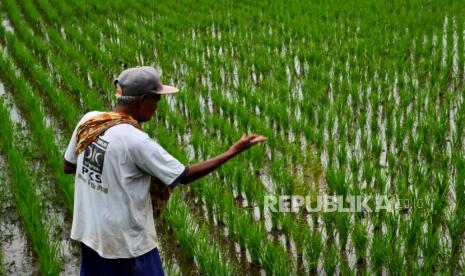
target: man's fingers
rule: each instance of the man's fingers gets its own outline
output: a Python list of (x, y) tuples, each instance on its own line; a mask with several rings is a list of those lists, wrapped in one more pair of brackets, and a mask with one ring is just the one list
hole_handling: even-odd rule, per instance
[(254, 144), (268, 140), (267, 139), (267, 137), (261, 135), (259, 136), (253, 137), (255, 138), (251, 140), (251, 143)]
[(243, 145), (247, 148), (257, 143), (262, 142), (268, 139), (265, 136), (261, 135), (253, 134), (249, 136), (250, 135), (244, 134), (243, 134), (241, 138), (241, 142), (242, 141), (247, 143)]
[(248, 140), (249, 142), (256, 138), (257, 136), (258, 135), (254, 134), (250, 136), (249, 135)]

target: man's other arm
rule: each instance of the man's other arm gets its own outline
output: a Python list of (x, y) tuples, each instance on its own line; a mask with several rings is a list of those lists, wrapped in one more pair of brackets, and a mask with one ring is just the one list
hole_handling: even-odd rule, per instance
[(75, 174), (76, 172), (76, 165), (67, 161), (68, 160), (64, 159), (64, 173), (67, 174)]

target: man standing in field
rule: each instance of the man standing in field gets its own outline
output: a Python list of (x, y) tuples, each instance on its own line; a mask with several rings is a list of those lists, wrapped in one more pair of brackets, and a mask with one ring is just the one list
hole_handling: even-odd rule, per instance
[(163, 184), (173, 187), (179, 183), (186, 184), (208, 174), (230, 159), (253, 145), (266, 140), (263, 136), (254, 135), (250, 136), (245, 135), (225, 152), (209, 160), (189, 166), (184, 166), (141, 130), (140, 123), (148, 121), (152, 118), (163, 95), (177, 93), (178, 89), (161, 83), (159, 74), (153, 67), (138, 67), (124, 70), (115, 81), (117, 88), (117, 104), (113, 112), (89, 112), (83, 116), (74, 131), (64, 157), (64, 173), (75, 173), (74, 209), (71, 238), (81, 242), (81, 275), (163, 275), (163, 271), (157, 245), (151, 201), (149, 193), (151, 177), (157, 177)]

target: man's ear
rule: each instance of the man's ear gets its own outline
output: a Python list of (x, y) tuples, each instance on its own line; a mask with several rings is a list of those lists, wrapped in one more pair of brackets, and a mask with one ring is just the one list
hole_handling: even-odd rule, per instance
[(149, 96), (147, 94), (143, 94), (143, 95), (139, 97), (139, 103), (142, 103), (140, 104), (147, 102)]

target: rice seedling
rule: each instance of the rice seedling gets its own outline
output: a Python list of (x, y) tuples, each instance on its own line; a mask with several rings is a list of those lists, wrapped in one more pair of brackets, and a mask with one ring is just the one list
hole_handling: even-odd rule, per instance
[(382, 233), (378, 232), (374, 234), (372, 242), (371, 259), (372, 268), (375, 273), (381, 273), (386, 264), (386, 260), (385, 256), (390, 254), (389, 253), (390, 248), (389, 245), (389, 240)]
[(366, 227), (361, 221), (356, 221), (356, 223), (354, 227), (354, 231), (352, 233), (352, 239), (354, 244), (357, 262), (358, 266), (362, 266), (367, 263), (366, 262), (366, 252), (368, 245), (368, 235)]
[(264, 245), (261, 257), (260, 257), (262, 264), (263, 268), (267, 273), (279, 275), (288, 275), (292, 270), (292, 265), (287, 259), (287, 254), (286, 250), (281, 244), (268, 243)]
[(413, 209), (411, 214), (410, 215), (410, 221), (406, 222), (405, 229), (403, 232), (404, 234), (405, 250), (406, 248), (407, 255), (412, 257), (416, 256), (418, 250), (416, 245), (417, 245), (419, 237), (418, 236), (418, 232), (420, 231), (422, 222), (420, 217), (419, 210), (415, 209)]
[(403, 253), (401, 243), (392, 241), (390, 244), (390, 248), (388, 252), (390, 254), (387, 258), (387, 269), (389, 273), (399, 275), (406, 274), (406, 268), (404, 264), (405, 262), (405, 257)]
[(248, 231), (246, 245), (247, 243), (247, 249), (249, 250), (251, 258), (251, 264), (254, 265), (259, 265), (261, 260), (262, 259), (260, 259), (263, 246), (263, 241), (265, 240), (266, 236), (265, 232), (262, 225), (260, 224), (252, 224), (254, 225), (250, 225)]
[(439, 242), (439, 236), (440, 232), (430, 227), (425, 234), (422, 241), (423, 264), (421, 269), (423, 273), (435, 273), (437, 268), (438, 259), (440, 258), (442, 253), (440, 249), (441, 248)]
[(310, 272), (312, 273), (316, 273), (318, 268), (320, 256), (322, 251), (324, 247), (322, 239), (320, 233), (319, 233), (315, 231), (309, 231), (307, 232), (303, 232), (305, 233), (304, 246), (305, 257), (309, 267)]
[(3, 262), (4, 264), (3, 259), (3, 252), (0, 252), (0, 275), (7, 275), (6, 271), (6, 267), (5, 269)]
[(199, 270), (202, 273), (210, 273), (213, 275), (235, 275), (235, 269), (229, 261), (223, 259), (217, 245), (211, 243), (208, 238), (208, 230), (203, 226), (197, 226), (188, 213), (188, 209), (185, 203), (181, 203), (180, 198), (180, 194), (176, 193), (172, 197), (163, 214), (163, 218), (170, 224), (171, 228), (174, 232), (179, 244), (187, 258), (195, 260)]
[(338, 263), (340, 263), (339, 253), (336, 244), (332, 244), (328, 246), (323, 251), (323, 262), (324, 270), (327, 275), (334, 275), (337, 267)]
[(334, 169), (333, 167), (329, 167), (326, 172), (326, 182), (328, 183), (328, 187), (332, 190), (331, 191), (338, 195), (346, 195), (348, 190), (346, 180), (346, 176), (344, 172), (340, 170)]
[(339, 245), (342, 253), (343, 252), (344, 252), (346, 248), (347, 243), (351, 229), (350, 216), (346, 213), (337, 213), (335, 217), (335, 221), (338, 233), (339, 233)]
[[(166, 258), (163, 258), (162, 261), (164, 272), (168, 275), (174, 275), (178, 276), (182, 275), (175, 263), (174, 263)], [(163, 253), (162, 254), (163, 256)]]

